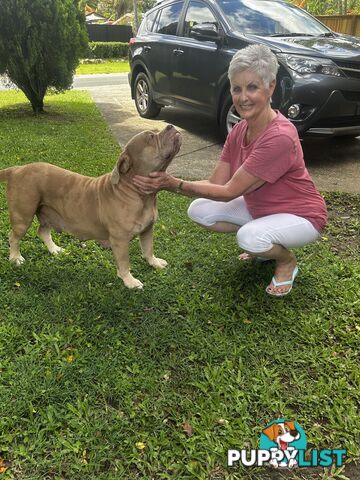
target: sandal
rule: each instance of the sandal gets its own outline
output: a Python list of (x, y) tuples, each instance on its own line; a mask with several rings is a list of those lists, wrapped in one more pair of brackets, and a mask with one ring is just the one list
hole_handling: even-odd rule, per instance
[(279, 282), (273, 276), (272, 280), (273, 286), (276, 287), (288, 285), (290, 285), (290, 287), (286, 292), (280, 293), (273, 293), (271, 287), (267, 285), (266, 291), (269, 295), (277, 297), (282, 297), (290, 293), (292, 289), (294, 280), (298, 274), (299, 270), (297, 265), (296, 265), (292, 273), (292, 275), (291, 280)]

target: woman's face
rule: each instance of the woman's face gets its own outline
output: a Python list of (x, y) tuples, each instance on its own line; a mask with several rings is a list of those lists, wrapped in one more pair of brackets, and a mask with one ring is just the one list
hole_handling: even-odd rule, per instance
[(249, 70), (245, 70), (245, 71), (235, 74), (231, 81), (231, 92), (233, 103), (239, 115), (245, 120), (253, 122), (262, 116), (263, 113), (267, 112), (270, 106), (270, 99), (273, 93), (275, 86), (275, 79), (271, 82), (269, 87), (265, 86), (261, 78), (255, 73)]

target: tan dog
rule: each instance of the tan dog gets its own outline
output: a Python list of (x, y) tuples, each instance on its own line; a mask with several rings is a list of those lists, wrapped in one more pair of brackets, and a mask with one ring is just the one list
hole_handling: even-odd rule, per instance
[(159, 133), (147, 131), (138, 134), (129, 141), (112, 172), (98, 177), (88, 177), (45, 163), (34, 163), (19, 167), (12, 167), (0, 171), (0, 181), (8, 183), (7, 194), (11, 226), (9, 237), (10, 247), (10, 260), (19, 266), (25, 261), (20, 252), (19, 244), (32, 222), (34, 215), (38, 217), (40, 224), (38, 235), (44, 242), (51, 253), (56, 254), (63, 250), (52, 241), (51, 228), (59, 232), (65, 231), (83, 240), (92, 239), (111, 245), (117, 264), (117, 274), (128, 288), (142, 288), (143, 284), (132, 276), (129, 269), (129, 243), (134, 236), (139, 235), (143, 255), (150, 265), (156, 268), (165, 268), (167, 261), (155, 257), (153, 253), (153, 225), (157, 217), (156, 198), (155, 194), (141, 195), (131, 181), (134, 175), (147, 175), (153, 171), (164, 171), (181, 147), (181, 134), (171, 125), (169, 125)]

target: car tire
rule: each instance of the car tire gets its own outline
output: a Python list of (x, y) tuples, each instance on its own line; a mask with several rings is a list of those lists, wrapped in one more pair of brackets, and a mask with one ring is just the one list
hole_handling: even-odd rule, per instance
[(144, 118), (152, 118), (157, 116), (161, 110), (161, 106), (154, 102), (152, 88), (149, 80), (146, 74), (141, 72), (136, 76), (134, 87), (134, 91), (135, 105), (140, 116)]
[(240, 117), (235, 108), (233, 104), (231, 95), (229, 94), (224, 97), (223, 104), (221, 108), (219, 123), (220, 128), (220, 132), (223, 139), (225, 141), (228, 134), (235, 125), (240, 121)]

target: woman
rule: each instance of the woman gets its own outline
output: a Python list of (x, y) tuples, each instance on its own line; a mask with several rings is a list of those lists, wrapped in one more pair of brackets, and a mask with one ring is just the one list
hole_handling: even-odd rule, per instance
[(188, 212), (189, 217), (209, 230), (219, 232), (236, 232), (238, 245), (246, 252), (238, 258), (248, 260), (256, 257), (260, 260), (274, 259), (276, 263), (274, 276), (266, 289), (267, 293), (274, 296), (284, 296), (290, 292), (298, 272), (296, 257), (289, 249), (303, 246), (316, 241), (327, 220), (327, 213), (324, 200), (317, 191), (304, 163), (303, 154), (296, 128), (279, 112), (271, 109), (271, 97), (275, 88), (277, 71), (279, 67), (276, 57), (267, 46), (251, 45), (237, 52), (230, 63), (228, 72), (233, 103), (242, 120), (231, 131), (224, 146), (220, 160), (210, 178), (204, 181), (183, 181), (164, 172), (156, 172), (147, 177), (134, 176), (134, 184), (144, 193), (152, 193), (163, 189), (199, 198), (190, 205)]

